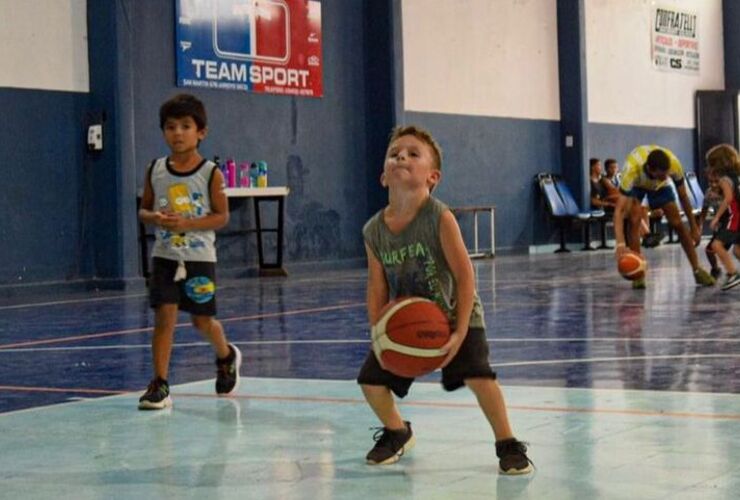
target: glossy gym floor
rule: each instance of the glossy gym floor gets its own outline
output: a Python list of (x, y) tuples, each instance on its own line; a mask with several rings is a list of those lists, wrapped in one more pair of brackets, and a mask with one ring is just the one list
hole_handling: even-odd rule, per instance
[(695, 287), (690, 268), (678, 245), (664, 244), (648, 251), (648, 290), (636, 291), (617, 275), (611, 251), (505, 256), (475, 261), (478, 289), (486, 310), (492, 364), (506, 393), (510, 419), (519, 438), (527, 442), (536, 470), (530, 476), (506, 477), (498, 474), (492, 434), (470, 391), (443, 392), (434, 373), (417, 382), (399, 408), (414, 425), (418, 445), (395, 465), (372, 467), (363, 463), (377, 423), (353, 380), (370, 344), (364, 309), (364, 269), (225, 281), (219, 287), (219, 316), (230, 338), (244, 353), (241, 388), (236, 398), (215, 397), (213, 354), (182, 315), (177, 332), (170, 377), (175, 408), (159, 412), (138, 412), (137, 399), (151, 376), (149, 339), (153, 318), (144, 293), (80, 293), (63, 296), (4, 299), (0, 312), (0, 499), (115, 498), (365, 499), (370, 498), (465, 499), (736, 499), (740, 494), (740, 287), (729, 291)]

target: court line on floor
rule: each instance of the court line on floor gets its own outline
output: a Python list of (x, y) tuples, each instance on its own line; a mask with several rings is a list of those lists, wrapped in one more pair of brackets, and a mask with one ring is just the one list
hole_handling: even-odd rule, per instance
[[(61, 343), (82, 340), (89, 340), (93, 339), (143, 333), (152, 331), (154, 327), (142, 327), (140, 328), (127, 329), (91, 334), (86, 334), (49, 339), (43, 339), (28, 341), (24, 341), (6, 344), (0, 344), (0, 351), (7, 349), (37, 345), (44, 345)], [(360, 302), (356, 303), (342, 304), (332, 306), (328, 306), (270, 313), (225, 318), (218, 320), (222, 323), (279, 317), (307, 314), (352, 308), (355, 307), (366, 306), (366, 302)], [(191, 322), (177, 323), (174, 327), (179, 328), (191, 326)]]
[[(511, 337), (507, 338), (490, 338), (486, 340), (490, 343), (546, 343), (561, 342), (566, 343), (611, 342), (681, 343), (740, 343), (740, 339), (724, 339), (651, 338), (647, 339), (635, 338), (594, 337), (586, 338), (518, 338)], [(74, 351), (134, 349), (147, 349), (152, 346), (148, 343), (145, 344), (129, 344), (81, 346), (47, 347), (6, 347), (0, 346), (0, 354), (4, 353)], [(304, 340), (300, 339), (282, 340), (231, 341), (237, 346), (264, 345), (351, 344), (362, 344), (369, 343), (369, 338), (362, 339), (316, 339)], [(174, 348), (207, 347), (211, 345), (206, 342), (175, 343)]]
[[(638, 410), (630, 409), (596, 408), (543, 406), (507, 404), (508, 410), (565, 413), (592, 414), (608, 414), (634, 416), (685, 418), (711, 420), (735, 420), (740, 421), (740, 413), (710, 413)], [(226, 398), (213, 394), (173, 391), (173, 395), (179, 398), (251, 400), (297, 403), (367, 404), (363, 398), (323, 397), (303, 396), (283, 396), (252, 394), (237, 394)], [(88, 388), (69, 388), (14, 386), (0, 385), (0, 391), (17, 392), (32, 392), (99, 395), (110, 396), (135, 395), (142, 391), (111, 390)], [(414, 401), (400, 401), (399, 406), (409, 406), (451, 409), (470, 408), (479, 408), (478, 404), (474, 402)], [(13, 412), (0, 413), (0, 416), (13, 413)]]
[(542, 360), (524, 361), (497, 363), (492, 363), (491, 366), (499, 368), (504, 367), (542, 365), (567, 364), (592, 363), (622, 361), (649, 360), (653, 360), (660, 359), (664, 360), (673, 359), (701, 359), (736, 358), (740, 358), (740, 354), (733, 354), (688, 354), (666, 355), (640, 356), (612, 357), (578, 358), (555, 360)]
[[(9, 310), (40, 307), (46, 307), (59, 305), (78, 304), (123, 299), (148, 297), (148, 292), (133, 292), (131, 293), (114, 295), (103, 297), (94, 297), (71, 299), (52, 301), (14, 304), (10, 305), (0, 306), (0, 311), (5, 310)], [(300, 278), (292, 280), (289, 286), (295, 286), (317, 282), (326, 283), (327, 279), (324, 277), (320, 278)], [(244, 289), (250, 287), (239, 285), (227, 284), (219, 286), (219, 291)], [(331, 283), (337, 283), (347, 281), (358, 281), (358, 278), (345, 277), (337, 279), (330, 279)], [(273, 284), (266, 284), (262, 283), (258, 285), (261, 288), (268, 287)], [(359, 281), (363, 282), (367, 279), (363, 276)], [(280, 285), (285, 288), (285, 283)]]

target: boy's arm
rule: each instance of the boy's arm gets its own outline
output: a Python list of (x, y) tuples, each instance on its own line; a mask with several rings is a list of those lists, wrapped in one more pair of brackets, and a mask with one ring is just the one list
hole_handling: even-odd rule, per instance
[(375, 325), (379, 319), (381, 310), (388, 301), (388, 287), (383, 267), (381, 263), (370, 248), (365, 242), (368, 264), (367, 297), (367, 312), (370, 325)]
[(725, 177), (722, 177), (719, 182), (723, 197), (722, 201), (716, 211), (713, 219), (710, 224), (711, 230), (716, 230), (719, 225), (719, 222), (722, 216), (729, 206), (732, 201), (734, 195), (731, 181)]
[(148, 174), (145, 179), (144, 189), (138, 215), (140, 221), (145, 224), (157, 225), (161, 225), (165, 217), (161, 212), (153, 210), (154, 200), (154, 195), (149, 176)]
[(451, 211), (447, 210), (442, 215), (440, 221), (440, 239), (442, 248), (446, 261), (455, 280), (457, 292), (456, 297), (456, 323), (450, 339), (441, 349), (449, 354), (441, 366), (446, 366), (455, 356), (466, 336), (468, 331), (470, 318), (473, 308), (475, 286), (473, 267), (456, 220)]
[(617, 201), (613, 215), (613, 223), (616, 246), (616, 251), (615, 253), (618, 260), (622, 255), (628, 251), (626, 244), (626, 240), (624, 228), (624, 219), (627, 214), (627, 207), (630, 201), (629, 197), (620, 192), (620, 195)]

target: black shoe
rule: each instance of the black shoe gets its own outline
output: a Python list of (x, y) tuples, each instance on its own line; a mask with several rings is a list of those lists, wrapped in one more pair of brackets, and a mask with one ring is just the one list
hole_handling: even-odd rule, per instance
[(376, 442), (375, 446), (369, 451), (366, 457), (367, 463), (371, 465), (382, 465), (391, 464), (397, 462), (403, 454), (414, 446), (415, 442), (415, 438), (412, 431), (410, 422), (405, 421), (406, 429), (394, 431), (384, 427), (378, 429), (373, 438)]
[(172, 401), (170, 395), (169, 386), (167, 381), (160, 378), (155, 378), (150, 382), (144, 395), (140, 396), (138, 408), (141, 410), (157, 410), (166, 408), (172, 406)]
[(524, 443), (512, 438), (508, 439), (496, 442), (496, 454), (499, 459), (499, 471), (504, 474), (511, 475), (526, 474), (532, 471), (532, 463), (526, 455), (527, 448)]
[(659, 232), (654, 233), (649, 233), (644, 237), (642, 242), (642, 246), (646, 248), (652, 248), (656, 247), (661, 244), (664, 235)]
[(216, 359), (217, 371), (217, 375), (215, 387), (217, 395), (229, 395), (235, 392), (239, 388), (240, 376), (239, 371), (242, 361), (242, 355), (239, 349), (232, 344), (228, 344), (231, 353), (224, 359)]
[(710, 271), (710, 275), (716, 280), (720, 277), (722, 273), (721, 269), (717, 267), (718, 268), (712, 268)]

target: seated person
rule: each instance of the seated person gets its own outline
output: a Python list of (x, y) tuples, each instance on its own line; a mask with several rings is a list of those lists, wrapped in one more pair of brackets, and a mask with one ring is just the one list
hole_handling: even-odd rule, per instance
[(615, 205), (619, 195), (619, 182), (620, 178), (619, 171), (619, 166), (616, 160), (612, 158), (610, 158), (605, 161), (605, 174), (600, 181), (606, 192), (606, 200), (614, 203)]
[(615, 199), (609, 200), (606, 186), (602, 182), (602, 168), (600, 160), (596, 158), (590, 158), (590, 190), (591, 210), (604, 210), (608, 212), (612, 212), (615, 205)]

